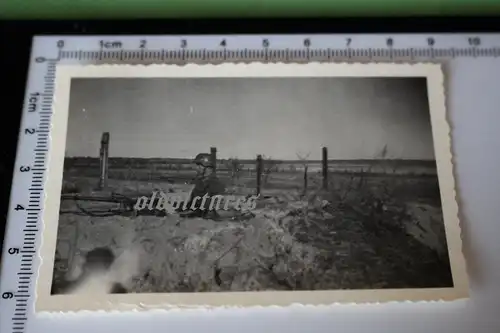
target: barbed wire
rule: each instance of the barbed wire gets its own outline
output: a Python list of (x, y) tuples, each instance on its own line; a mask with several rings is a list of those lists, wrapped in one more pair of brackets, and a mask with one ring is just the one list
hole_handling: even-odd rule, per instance
[[(66, 196), (62, 196), (61, 200), (72, 200), (75, 204), (77, 210), (60, 210), (60, 214), (71, 214), (83, 216), (100, 217), (123, 216), (128, 214), (132, 215), (136, 214), (136, 211), (133, 207), (135, 200), (132, 198), (123, 194), (114, 193), (110, 196), (105, 198), (99, 197), (85, 196), (75, 195), (70, 197)], [(84, 208), (80, 203), (80, 201), (95, 202), (102, 202), (115, 203), (120, 205), (120, 208), (114, 208), (102, 209), (104, 208), (92, 209)]]
[[(62, 197), (61, 200), (72, 200), (78, 210), (60, 210), (60, 215), (69, 214), (81, 216), (99, 217), (126, 216), (135, 217), (141, 215), (164, 217), (164, 216), (171, 215), (163, 210), (154, 208), (155, 209), (139, 211), (134, 208), (135, 203), (137, 200), (136, 198), (117, 193), (113, 193), (110, 197), (97, 197), (76, 195), (69, 197)], [(105, 202), (119, 204), (120, 208), (104, 208), (100, 207), (91, 209), (83, 207), (80, 203), (82, 201), (93, 202)], [(233, 216), (229, 218), (229, 220), (238, 221), (247, 220), (256, 216), (251, 211), (235, 211)], [(217, 214), (208, 215), (208, 219), (219, 220)], [(189, 215), (184, 215), (181, 213), (189, 213), (187, 212), (178, 212), (176, 213), (182, 217), (189, 217)]]

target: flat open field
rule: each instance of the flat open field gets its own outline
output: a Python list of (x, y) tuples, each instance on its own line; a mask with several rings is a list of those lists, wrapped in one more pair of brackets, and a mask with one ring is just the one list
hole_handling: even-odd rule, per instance
[[(133, 250), (141, 257), (133, 271), (134, 279), (125, 284), (132, 292), (151, 292), (271, 290), (447, 287), (452, 285), (442, 217), (437, 177), (431, 174), (350, 172), (330, 172), (328, 190), (321, 190), (321, 173), (317, 171), (308, 172), (307, 191), (304, 190), (304, 175), (302, 171), (268, 172), (262, 182), (262, 196), (254, 210), (245, 214), (238, 212), (221, 212), (221, 220), (187, 219), (174, 214), (163, 217), (153, 216), (93, 216), (87, 212), (104, 207), (114, 208), (114, 204), (62, 201), (58, 239), (58, 254), (60, 262), (56, 269), (56, 276), (76, 274), (80, 253), (98, 246), (108, 246), (118, 254)], [(91, 195), (103, 195), (113, 192), (128, 196), (149, 195), (155, 190), (185, 193), (191, 189), (187, 183), (195, 174), (189, 170), (156, 170), (152, 177), (150, 169), (129, 168), (125, 172), (110, 168), (109, 189), (105, 192), (96, 190), (99, 168), (77, 168), (72, 166), (67, 168), (64, 177), (63, 192)], [(255, 193), (256, 181), (255, 173), (242, 171), (235, 175), (230, 172), (220, 170), (217, 175), (225, 183), (228, 192), (240, 195)]]

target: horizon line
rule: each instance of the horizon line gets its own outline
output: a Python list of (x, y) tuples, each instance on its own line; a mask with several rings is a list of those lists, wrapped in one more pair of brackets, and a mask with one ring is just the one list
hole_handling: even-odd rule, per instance
[[(434, 162), (437, 160), (434, 158), (421, 159), (415, 158), (368, 158), (336, 159), (330, 158), (326, 160), (329, 161), (345, 162), (354, 161), (403, 161)], [(193, 158), (171, 157), (132, 157), (115, 156), (111, 157), (108, 157), (108, 159), (122, 159), (149, 160), (181, 161), (189, 163), (193, 160)], [(322, 159), (308, 159), (304, 160), (298, 159), (275, 159), (271, 158), (269, 159), (263, 158), (264, 161), (285, 162), (322, 162)], [(241, 162), (255, 162), (257, 156), (254, 158), (246, 158), (242, 159), (236, 158), (217, 158), (216, 161), (226, 161), (235, 159)], [(100, 159), (100, 157), (92, 156), (65, 156), (64, 159)]]

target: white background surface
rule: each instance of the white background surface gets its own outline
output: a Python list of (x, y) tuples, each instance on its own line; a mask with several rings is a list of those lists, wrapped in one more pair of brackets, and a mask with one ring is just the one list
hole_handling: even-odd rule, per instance
[[(462, 228), (465, 245), (465, 254), (471, 275), (471, 299), (446, 303), (397, 303), (366, 305), (334, 305), (327, 307), (294, 306), (287, 308), (269, 308), (159, 311), (146, 313), (127, 313), (33, 314), (31, 308), (26, 332), (34, 333), (127, 332), (241, 332), (401, 332), (450, 332), (459, 333), (500, 332), (500, 223), (500, 58), (471, 58), (456, 58), (446, 64), (449, 116), (451, 126), (458, 192), (458, 199), (462, 212)], [(4, 255), (2, 271), (1, 292), (15, 290), (19, 263)], [(1, 300), (0, 331), (4, 333), (11, 332), (10, 318), (13, 314), (13, 302)], [(9, 218), (5, 248), (22, 241), (21, 232), (15, 219)], [(56, 51), (53, 46), (58, 37), (36, 42), (33, 56), (40, 55), (51, 57)], [(71, 49), (95, 49), (98, 38), (76, 39), (66, 38), (66, 48)], [(455, 35), (451, 37), (436, 38), (439, 47), (466, 47), (467, 35)], [(425, 45), (425, 36), (394, 36), (395, 45), (416, 47)], [(29, 85), (40, 91), (43, 87), (43, 68), (32, 68)], [(375, 37), (362, 36), (354, 38), (360, 48), (371, 44), (384, 45), (385, 36)], [(13, 201), (27, 195), (24, 188), (29, 182), (17, 177), (12, 191)], [(250, 48), (259, 46), (261, 38), (248, 39), (234, 37), (231, 45)], [(19, 154), (16, 166), (32, 158), (32, 149), (25, 143)], [(500, 36), (486, 36), (481, 39), (491, 45), (500, 46)], [(161, 43), (161, 47), (176, 47), (178, 39), (163, 40), (158, 38), (156, 42)], [(292, 43), (292, 39), (272, 37), (272, 45)], [(343, 43), (346, 36), (341, 36), (322, 47), (342, 47), (334, 43)], [(316, 40), (312, 36), (313, 46), (327, 42), (327, 36)], [(198, 44), (210, 43), (210, 39), (198, 39)], [(141, 38), (129, 39), (133, 46)]]

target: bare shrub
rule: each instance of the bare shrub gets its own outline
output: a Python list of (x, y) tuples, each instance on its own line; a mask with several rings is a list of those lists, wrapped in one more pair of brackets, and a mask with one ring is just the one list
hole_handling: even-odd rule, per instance
[(237, 157), (232, 157), (228, 159), (223, 161), (225, 167), (230, 171), (231, 176), (231, 180), (234, 184), (234, 181), (239, 179), (241, 171), (242, 171), (243, 165), (239, 160)]
[(264, 185), (268, 184), (269, 178), (272, 173), (277, 171), (278, 167), (282, 162), (283, 161), (276, 160), (269, 156), (266, 156), (262, 155), (262, 159), (263, 171), (262, 169), (263, 183)]
[(307, 195), (308, 185), (309, 187), (308, 180), (308, 161), (307, 161), (310, 155), (310, 151), (309, 153), (305, 154), (298, 153), (296, 154), (299, 159), (301, 162), (304, 169), (303, 170), (303, 182), (304, 180), (303, 187), (303, 195)]

